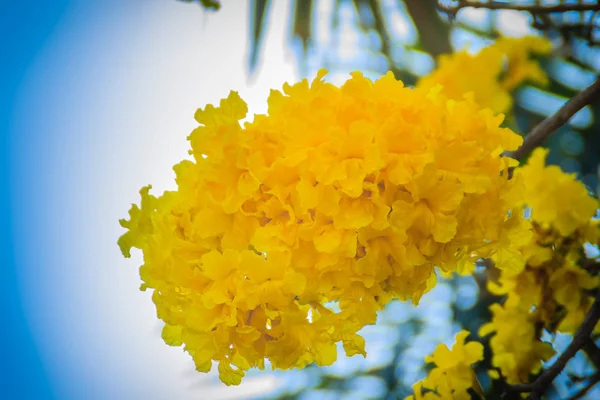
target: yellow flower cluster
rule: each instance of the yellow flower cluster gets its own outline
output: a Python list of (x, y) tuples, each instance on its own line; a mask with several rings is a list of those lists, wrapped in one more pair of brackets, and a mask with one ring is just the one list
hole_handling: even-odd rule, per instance
[(524, 36), (517, 38), (512, 38), (506, 37), (498, 39), (491, 47), (496, 49), (504, 55), (506, 64), (503, 73), (499, 78), (503, 88), (509, 91), (513, 91), (524, 82), (528, 82), (545, 87), (549, 82), (547, 75), (536, 60), (531, 57), (547, 56), (551, 54), (552, 48), (551, 42), (546, 38), (542, 36)]
[[(213, 361), (219, 363), (220, 378), (227, 384), (239, 384), (247, 368), (264, 368), (267, 358), (274, 368), (301, 368), (310, 363), (329, 365), (336, 359), (336, 342), (342, 341), (347, 355), (364, 354), (364, 339), (356, 334), (364, 325), (375, 323), (377, 313), (392, 297), (416, 301), (435, 284), (434, 264), (444, 271), (471, 271), (476, 259), (494, 255), (512, 264), (523, 264), (516, 248), (530, 232), (519, 211), (514, 181), (507, 178), (507, 168), (517, 162), (501, 155), (520, 146), (521, 137), (500, 125), (503, 118), (481, 108), (471, 100), (448, 100), (438, 89), (406, 88), (389, 73), (373, 83), (356, 72), (341, 88), (322, 81), (323, 70), (310, 85), (306, 80), (270, 93), (268, 115), (258, 115), (241, 127), (240, 122), (247, 114), (247, 106), (235, 91), (218, 106), (198, 110), (195, 117), (201, 125), (189, 135), (194, 161), (184, 161), (175, 166), (177, 190), (155, 197), (143, 188), (141, 208), (133, 205), (129, 220), (120, 222), (128, 230), (118, 242), (127, 257), (132, 246), (143, 250), (144, 262), (140, 269), (143, 289), (151, 287), (159, 318), (166, 323), (162, 336), (169, 345), (184, 345), (200, 371), (208, 371)], [(329, 305), (337, 302), (339, 312)]]
[(438, 67), (430, 74), (422, 78), (418, 83), (418, 87), (431, 88), (439, 85), (443, 87), (442, 92), (450, 98), (460, 100), (466, 95), (472, 96), (480, 106), (489, 108), (498, 113), (507, 113), (512, 105), (511, 92), (524, 82), (528, 81), (540, 85), (548, 84), (548, 78), (537, 61), (531, 58), (532, 55), (548, 55), (551, 50), (551, 43), (543, 37), (527, 36), (519, 38), (501, 38), (475, 55), (470, 54), (465, 50), (448, 55), (440, 55)]
[(576, 179), (573, 175), (564, 173), (558, 166), (545, 166), (545, 159), (548, 151), (544, 149), (536, 149), (530, 158), (526, 167), (519, 169), (526, 184), (526, 190), (524, 194), (524, 201), (532, 210), (532, 219), (540, 223), (546, 228), (551, 227), (564, 237), (571, 235), (577, 229), (587, 225), (595, 214), (598, 207), (598, 201), (590, 195), (584, 184)]
[[(479, 333), (482, 337), (494, 332), (494, 335), (490, 340), (490, 346), (493, 353), (492, 362), (493, 366), (499, 368), (506, 381), (510, 384), (528, 382), (530, 373), (537, 373), (542, 367), (542, 360), (546, 361), (555, 353), (551, 345), (540, 340), (541, 331), (535, 326), (536, 320), (525, 307), (519, 305), (517, 297), (510, 297), (503, 306), (494, 303), (490, 308), (493, 314), (492, 321), (483, 325), (480, 329)], [(491, 369), (490, 374), (491, 378), (498, 378), (497, 372)]]
[[(456, 341), (451, 350), (444, 344), (438, 345), (432, 356), (426, 357), (426, 362), (436, 364), (424, 380), (413, 385), (414, 396), (408, 396), (404, 400), (427, 400), (444, 399), (467, 400), (472, 398), (468, 390), (472, 388), (480, 394), (482, 390), (471, 365), (483, 359), (483, 345), (477, 342), (464, 343), (470, 332), (462, 330), (456, 337)], [(422, 388), (428, 389), (424, 394)]]
[(592, 302), (589, 290), (599, 287), (600, 281), (582, 268), (585, 258), (583, 246), (585, 242), (598, 243), (600, 237), (597, 222), (592, 219), (598, 207), (598, 201), (591, 197), (584, 185), (573, 176), (565, 173), (555, 166), (544, 166), (547, 150), (537, 149), (530, 158), (528, 164), (515, 172), (515, 179), (522, 179), (525, 185), (523, 201), (531, 209), (534, 231), (533, 239), (522, 250), (527, 263), (518, 269), (503, 269), (498, 281), (489, 283), (489, 289), (492, 293), (508, 296), (503, 305), (495, 304), (490, 308), (493, 314), (492, 321), (482, 326), (479, 333), (483, 336), (496, 332), (489, 342), (493, 352), (492, 364), (499, 369), (508, 383), (519, 383), (528, 382), (529, 374), (538, 372), (542, 365), (540, 361), (549, 359), (554, 353), (551, 345), (540, 340), (542, 329), (572, 333), (580, 326)]

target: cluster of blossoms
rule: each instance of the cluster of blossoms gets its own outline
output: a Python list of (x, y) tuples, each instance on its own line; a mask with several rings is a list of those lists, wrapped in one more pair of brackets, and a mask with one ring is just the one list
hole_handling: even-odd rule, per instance
[[(597, 221), (593, 220), (599, 205), (597, 200), (590, 196), (585, 186), (572, 175), (564, 173), (558, 166), (545, 166), (546, 150), (537, 149), (532, 155), (527, 165), (515, 171), (515, 178), (524, 183), (523, 203), (530, 208), (534, 234), (532, 240), (521, 249), (526, 261), (522, 267), (517, 269), (503, 269), (498, 280), (489, 282), (488, 288), (492, 293), (506, 297), (505, 303), (492, 305), (493, 318), (490, 322), (482, 326), (479, 333), (483, 336), (496, 332), (489, 342), (493, 353), (492, 364), (498, 368), (508, 383), (523, 383), (528, 381), (530, 373), (537, 373), (542, 366), (541, 361), (549, 359), (554, 353), (550, 344), (541, 341), (542, 331), (574, 333), (581, 324), (592, 303), (593, 296), (591, 291), (600, 285), (600, 281), (585, 269), (586, 260), (584, 243), (598, 244), (600, 240), (600, 231)], [(499, 377), (493, 373), (491, 377)]]
[[(582, 183), (556, 166), (545, 166), (546, 150), (538, 149), (532, 155), (527, 165), (514, 171), (512, 193), (513, 201), (528, 209), (531, 215), (526, 219), (517, 218), (520, 228), (513, 231), (512, 242), (521, 244), (512, 257), (503, 257), (499, 251), (492, 258), (500, 269), (498, 279), (488, 282), (488, 291), (505, 298), (503, 303), (491, 305), (492, 320), (480, 328), (479, 335), (483, 337), (491, 334), (490, 345), (494, 369), (488, 372), (493, 379), (502, 377), (509, 384), (525, 383), (542, 368), (542, 361), (546, 361), (555, 354), (551, 344), (541, 341), (542, 331), (574, 333), (581, 324), (593, 301), (593, 290), (600, 286), (600, 279), (585, 267), (598, 265), (585, 258), (584, 244), (600, 244), (600, 226), (594, 217), (599, 205)], [(507, 111), (513, 103), (509, 93), (524, 80), (543, 85), (547, 83), (547, 78), (535, 60), (529, 60), (529, 52), (546, 55), (549, 50), (549, 42), (541, 38), (524, 38), (520, 39), (502, 39), (473, 56), (465, 52), (442, 57), (439, 68), (420, 82), (420, 88), (442, 83), (443, 93), (453, 98), (469, 96), (482, 105), (498, 111)], [(441, 393), (435, 384), (419, 385), (414, 387), (417, 398), (437, 398), (436, 393)], [(474, 74), (478, 79), (471, 79), (470, 74), (458, 73), (467, 70), (486, 71), (485, 66), (492, 66), (484, 74)], [(459, 374), (447, 372), (457, 385), (468, 382)], [(462, 390), (446, 398), (471, 398), (463, 391), (470, 386), (461, 386)], [(421, 386), (431, 389), (421, 397)], [(431, 382), (432, 374), (424, 382)]]
[[(194, 117), (201, 125), (189, 135), (193, 160), (175, 165), (177, 189), (155, 197), (148, 186), (141, 190), (141, 206), (134, 205), (121, 225), (128, 230), (118, 241), (124, 256), (129, 257), (132, 246), (143, 251), (142, 289), (151, 288), (159, 319), (164, 320), (163, 339), (172, 346), (184, 345), (199, 371), (208, 372), (216, 361), (222, 382), (238, 385), (249, 367), (301, 368), (309, 364), (328, 365), (336, 360), (336, 343), (342, 342), (347, 355), (366, 354), (359, 329), (376, 321), (377, 313), (392, 299), (417, 301), (436, 284), (435, 266), (443, 273), (471, 273), (478, 259), (491, 258), (502, 272), (497, 281), (489, 283), (489, 291), (506, 297), (505, 303), (492, 305), (493, 320), (480, 329), (480, 336), (491, 334), (492, 363), (509, 383), (525, 382), (553, 353), (552, 347), (540, 340), (542, 330), (572, 332), (581, 322), (591, 304), (589, 290), (600, 286), (582, 267), (583, 242), (599, 243), (599, 226), (591, 219), (598, 206), (579, 182), (556, 167), (544, 167), (544, 152), (536, 152), (527, 166), (508, 173), (518, 162), (502, 155), (519, 147), (522, 138), (500, 124), (513, 103), (509, 93), (525, 80), (544, 85), (548, 79), (530, 54), (547, 54), (551, 45), (543, 38), (501, 39), (474, 56), (464, 52), (440, 58), (440, 66), (413, 89), (405, 87), (389, 73), (373, 83), (356, 72), (341, 88), (323, 81), (323, 69), (311, 84), (305, 80), (269, 94), (267, 115), (255, 115), (253, 121), (240, 124), (248, 108), (235, 91), (218, 106), (199, 109)], [(478, 388), (470, 365), (484, 358), (482, 344), (464, 342), (468, 332), (461, 332), (452, 350), (440, 345), (429, 360), (437, 366), (415, 389), (415, 398), (469, 398), (467, 391)], [(525, 206), (531, 210), (531, 218), (524, 215)]]
[[(574, 333), (582, 323), (592, 303), (594, 290), (600, 286), (600, 279), (586, 270), (586, 265), (597, 265), (586, 258), (584, 244), (600, 244), (600, 226), (594, 217), (600, 204), (574, 176), (565, 173), (555, 166), (544, 166), (547, 150), (536, 149), (527, 164), (515, 171), (513, 179), (520, 188), (522, 205), (530, 208), (533, 231), (530, 241), (521, 247), (524, 263), (499, 270), (498, 279), (487, 281), (491, 293), (505, 297), (503, 304), (493, 304), (490, 308), (493, 315), (492, 320), (481, 327), (478, 334), (482, 337), (492, 334), (490, 341), (493, 369), (488, 372), (492, 379), (503, 378), (507, 384), (528, 383), (531, 374), (537, 374), (542, 367), (542, 361), (548, 361), (555, 353), (550, 343), (541, 340), (543, 330), (550, 332)], [(406, 399), (435, 399), (439, 398), (470, 399), (469, 389), (481, 392), (471, 366), (472, 364), (483, 359), (483, 345), (473, 342), (463, 345), (468, 332), (462, 331), (458, 335), (452, 351), (440, 344), (431, 357), (426, 357), (426, 362), (433, 362), (436, 366), (423, 381), (413, 387), (415, 395)]]
[(432, 88), (439, 85), (446, 96), (453, 99), (461, 99), (467, 94), (472, 97), (481, 107), (488, 108), (497, 113), (506, 113), (510, 111), (513, 101), (511, 94), (519, 85), (526, 81), (543, 86), (548, 84), (547, 76), (533, 56), (544, 56), (549, 54), (552, 48), (551, 44), (545, 37), (528, 36), (520, 38), (501, 38), (474, 55), (465, 50), (447, 55), (442, 55), (439, 60), (439, 66), (430, 74), (422, 78), (418, 83), (418, 87), (427, 88)]
[[(355, 72), (341, 88), (322, 81), (323, 70), (311, 84), (306, 81), (270, 93), (268, 115), (256, 115), (253, 121), (240, 126), (239, 120), (246, 117), (247, 106), (234, 91), (217, 107), (208, 106), (194, 116), (201, 125), (189, 137), (195, 161), (185, 161), (175, 166), (177, 190), (155, 198), (144, 187), (141, 208), (134, 206), (123, 226), (130, 230), (118, 241), (126, 257), (133, 246), (142, 249), (145, 261), (140, 270), (144, 288), (152, 288), (159, 318), (166, 322), (163, 335), (168, 344), (185, 345), (200, 371), (208, 371), (213, 361), (219, 362), (220, 378), (227, 384), (239, 384), (245, 370), (254, 367), (264, 368), (266, 358), (274, 368), (300, 368), (311, 363), (330, 365), (336, 358), (336, 342), (343, 342), (347, 355), (364, 354), (364, 340), (357, 333), (363, 326), (376, 322), (376, 312), (393, 298), (416, 301), (435, 284), (434, 265), (445, 271), (471, 272), (477, 258), (494, 256), (512, 263), (522, 263), (517, 250), (523, 218), (517, 213), (513, 185), (506, 171), (517, 162), (501, 155), (520, 146), (521, 137), (500, 125), (504, 119), (468, 100), (449, 100), (437, 89), (407, 89), (389, 73), (374, 83)], [(338, 304), (340, 312), (328, 305)]]
[[(445, 345), (439, 344), (431, 356), (426, 357), (426, 362), (436, 364), (422, 382), (417, 382), (413, 387), (414, 395), (409, 396), (404, 400), (429, 400), (444, 399), (467, 400), (472, 398), (468, 390), (471, 389), (483, 395), (482, 390), (472, 367), (474, 363), (483, 360), (484, 349), (482, 344), (472, 341), (465, 344), (465, 340), (470, 332), (463, 330), (456, 335), (456, 341), (451, 350)], [(427, 390), (424, 394), (423, 387)]]

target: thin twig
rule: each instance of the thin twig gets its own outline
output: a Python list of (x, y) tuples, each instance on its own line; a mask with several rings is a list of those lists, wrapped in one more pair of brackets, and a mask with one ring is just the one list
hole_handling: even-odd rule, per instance
[(541, 396), (547, 389), (558, 375), (562, 372), (569, 360), (590, 340), (590, 336), (596, 325), (600, 319), (600, 291), (599, 291), (593, 304), (580, 327), (573, 337), (572, 341), (567, 348), (555, 362), (554, 364), (540, 374), (534, 382), (527, 384), (512, 385), (508, 387), (509, 391), (515, 393), (523, 393), (530, 392), (528, 399), (535, 400), (539, 400)]
[(456, 15), (457, 12), (465, 8), (479, 8), (491, 10), (508, 10), (523, 11), (538, 14), (543, 14), (560, 13), (572, 11), (596, 11), (600, 10), (600, 4), (566, 4), (544, 5), (528, 5), (516, 4), (508, 2), (499, 2), (495, 1), (485, 2), (462, 0), (455, 5), (443, 5), (438, 3), (438, 8), (440, 11), (452, 16)]
[(390, 43), (390, 39), (388, 34), (388, 30), (386, 26), (384, 17), (381, 11), (380, 6), (376, 0), (368, 0), (372, 13), (374, 20), (376, 30), (380, 35), (382, 43), (381, 50), (386, 57), (391, 65), (395, 64), (392, 58)]
[(533, 129), (530, 133), (525, 136), (524, 141), (520, 148), (508, 155), (520, 161), (535, 148), (541, 144), (546, 139), (567, 122), (581, 109), (595, 100), (600, 94), (600, 77), (595, 82), (585, 89), (574, 96), (568, 101), (555, 113), (549, 116)]
[(590, 380), (581, 390), (571, 397), (570, 396), (569, 400), (575, 400), (583, 398), (599, 381), (600, 383), (600, 370), (593, 375), (589, 378)]

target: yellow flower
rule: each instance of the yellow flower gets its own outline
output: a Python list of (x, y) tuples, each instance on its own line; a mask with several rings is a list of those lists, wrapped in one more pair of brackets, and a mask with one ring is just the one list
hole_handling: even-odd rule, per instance
[[(249, 367), (263, 368), (267, 359), (274, 368), (301, 368), (313, 362), (325, 366), (336, 360), (336, 342), (342, 342), (348, 355), (364, 354), (364, 339), (356, 333), (366, 325), (376, 322), (377, 313), (393, 298), (416, 302), (436, 284), (434, 265), (447, 272), (468, 272), (479, 257), (514, 253), (524, 229), (513, 229), (506, 216), (519, 210), (506, 171), (515, 162), (501, 155), (520, 146), (521, 137), (501, 126), (502, 119), (470, 100), (449, 100), (439, 89), (407, 88), (389, 73), (373, 83), (357, 72), (341, 87), (322, 81), (324, 69), (311, 84), (306, 80), (271, 93), (268, 100), (268, 115), (256, 115), (253, 121), (240, 125), (247, 112), (246, 104), (234, 91), (216, 107), (210, 105), (196, 112), (195, 118), (201, 125), (189, 135), (193, 159), (175, 165), (177, 190), (155, 197), (143, 188), (141, 209), (133, 205), (129, 220), (120, 222), (128, 231), (118, 240), (125, 257), (132, 246), (141, 249), (145, 258), (140, 270), (144, 288), (151, 288), (158, 315), (166, 324), (163, 336), (168, 345), (183, 345), (193, 358), (199, 371), (209, 371), (212, 362), (218, 362), (221, 379), (228, 384), (238, 384)], [(337, 302), (341, 312), (331, 312), (324, 304)], [(520, 232), (510, 240), (504, 232)]]
[(577, 180), (573, 174), (566, 174), (558, 166), (545, 166), (545, 158), (549, 150), (538, 148), (532, 154), (526, 166), (522, 167), (520, 171), (526, 183), (526, 188), (524, 200), (527, 205), (532, 208), (532, 218), (546, 226), (550, 225), (557, 230), (563, 236), (567, 236), (574, 232), (577, 228), (587, 224), (594, 215), (599, 206), (598, 201), (591, 196), (583, 183)]
[(514, 212), (505, 222), (496, 244), (499, 248), (496, 253), (492, 258), (500, 268), (515, 271), (519, 271), (523, 269), (525, 262), (522, 251), (522, 247), (529, 244), (533, 235), (531, 231), (531, 222)]
[(533, 181), (533, 185), (526, 187), (524, 200), (533, 205), (532, 220), (533, 234), (530, 241), (521, 243), (523, 265), (517, 269), (504, 268), (497, 280), (488, 282), (488, 289), (491, 293), (507, 297), (502, 306), (495, 304), (489, 307), (493, 314), (492, 321), (480, 327), (480, 335), (496, 332), (489, 342), (493, 353), (492, 364), (499, 368), (509, 383), (527, 382), (529, 375), (539, 370), (542, 362), (553, 355), (551, 345), (539, 341), (542, 331), (573, 333), (579, 328), (592, 304), (590, 290), (598, 287), (600, 283), (597, 277), (591, 276), (582, 266), (585, 242), (595, 237), (591, 210), (585, 215), (574, 218), (568, 214), (563, 201), (556, 198), (563, 195), (551, 186), (565, 184), (573, 192), (565, 195), (575, 203), (579, 202), (586, 204), (590, 198), (587, 192), (573, 178), (554, 167), (544, 167), (544, 151), (536, 151), (530, 164), (515, 173), (514, 177), (528, 185)]
[(489, 342), (493, 353), (492, 365), (499, 368), (508, 383), (512, 384), (528, 382), (530, 373), (537, 373), (542, 366), (542, 361), (546, 361), (555, 353), (551, 345), (541, 341), (537, 336), (536, 329), (526, 306), (521, 307), (517, 301), (503, 307), (498, 304), (493, 304), (490, 308), (493, 314), (492, 321), (483, 325), (478, 332), (482, 336), (494, 333)]
[(593, 296), (588, 294), (590, 290), (598, 287), (600, 283), (598, 277), (593, 277), (584, 269), (567, 261), (567, 264), (555, 270), (550, 278), (549, 285), (553, 292), (553, 296), (556, 302), (564, 306), (566, 313), (565, 317), (561, 321), (557, 328), (559, 331), (567, 333), (575, 333), (583, 321), (593, 301)]
[(431, 391), (429, 391), (425, 393), (422, 392), (423, 384), (422, 382), (416, 382), (412, 387), (414, 395), (410, 395), (404, 398), (406, 399), (403, 400), (433, 400), (440, 399), (440, 396)]
[(526, 36), (519, 38), (501, 38), (475, 55), (462, 51), (449, 55), (440, 56), (437, 68), (430, 74), (420, 79), (417, 86), (421, 88), (431, 88), (439, 86), (444, 94), (450, 98), (460, 100), (469, 95), (476, 103), (485, 108), (489, 108), (497, 113), (505, 113), (509, 111), (512, 105), (511, 92), (527, 80), (540, 85), (546, 85), (549, 80), (537, 61), (530, 59), (530, 55), (548, 55), (551, 49), (551, 43), (543, 37)]
[(140, 190), (141, 200), (141, 208), (134, 204), (129, 211), (129, 220), (121, 219), (119, 222), (122, 227), (129, 230), (119, 238), (118, 243), (123, 255), (128, 258), (131, 256), (130, 251), (132, 247), (142, 248), (147, 238), (153, 231), (151, 216), (155, 208), (156, 198), (148, 193), (152, 186), (148, 185)]
[(483, 107), (489, 108), (497, 112), (508, 112), (513, 102), (508, 92), (504, 90), (499, 80), (503, 65), (503, 57), (501, 52), (493, 48), (475, 55), (471, 55), (465, 50), (449, 55), (440, 55), (438, 62), (438, 67), (432, 73), (421, 78), (417, 85), (423, 88), (431, 88), (441, 85), (444, 94), (453, 99), (462, 99), (468, 94), (472, 96), (473, 100)]
[(549, 285), (553, 290), (553, 294), (556, 301), (569, 309), (579, 307), (583, 300), (581, 290), (589, 290), (598, 287), (599, 283), (598, 277), (590, 276), (588, 272), (578, 266), (572, 265), (566, 265), (554, 271), (550, 279)]
[(530, 55), (543, 56), (549, 55), (552, 49), (551, 42), (546, 38), (542, 36), (524, 36), (526, 37), (514, 38), (505, 37), (497, 40), (493, 46), (501, 51), (507, 57), (507, 69), (502, 79), (502, 84), (507, 90), (511, 91), (517, 88), (522, 82), (527, 81), (534, 83), (541, 86), (546, 86), (549, 82), (547, 75), (541, 68), (538, 62), (530, 58)]
[[(474, 363), (483, 360), (483, 344), (476, 342), (465, 343), (465, 339), (470, 333), (464, 330), (456, 335), (456, 342), (450, 351), (446, 345), (439, 344), (432, 355), (426, 357), (425, 361), (436, 365), (422, 382), (412, 386), (416, 397), (410, 396), (405, 399), (427, 399), (431, 398), (454, 399), (467, 399), (471, 398), (467, 390), (471, 388), (481, 391), (472, 367)], [(423, 397), (421, 393), (421, 386), (434, 391), (426, 393)]]

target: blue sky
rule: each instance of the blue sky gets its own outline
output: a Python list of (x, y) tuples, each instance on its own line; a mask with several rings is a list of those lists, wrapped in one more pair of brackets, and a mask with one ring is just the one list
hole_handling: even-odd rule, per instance
[(157, 193), (174, 187), (172, 166), (187, 155), (187, 135), (197, 125), (193, 118), (196, 108), (216, 102), (235, 89), (248, 101), (251, 112), (265, 112), (268, 91), (296, 78), (293, 57), (284, 50), (287, 6), (282, 2), (272, 12), (282, 18), (270, 26), (260, 71), (250, 79), (245, 72), (248, 10), (232, 5), (215, 14), (204, 13), (199, 6), (166, 0), (88, 1), (54, 1), (6, 3), (0, 16), (2, 67), (0, 77), (0, 178), (1, 278), (0, 299), (3, 309), (0, 399), (51, 399), (191, 398), (201, 393), (212, 398), (238, 398), (265, 387), (264, 378), (251, 379), (240, 388), (222, 389), (213, 376), (195, 373), (189, 355), (161, 343), (159, 323), (149, 293), (138, 292), (140, 253), (126, 260), (120, 254), (115, 242), (122, 232), (117, 219), (125, 217), (132, 202), (138, 202), (138, 190), (151, 182)]
[(52, 398), (50, 384), (36, 348), (23, 311), (14, 255), (14, 242), (11, 232), (12, 217), (10, 203), (11, 184), (16, 180), (10, 165), (10, 150), (12, 114), (14, 102), (27, 69), (47, 40), (58, 23), (66, 8), (66, 3), (62, 1), (55, 1), (50, 4), (33, 7), (22, 2), (11, 2), (3, 7), (4, 11), (0, 15), (0, 35), (3, 39), (2, 48), (2, 73), (0, 77), (0, 185), (2, 192), (0, 196), (0, 266), (2, 273), (0, 284), (0, 300), (3, 308), (2, 351), (0, 375), (0, 393), (10, 398)]

